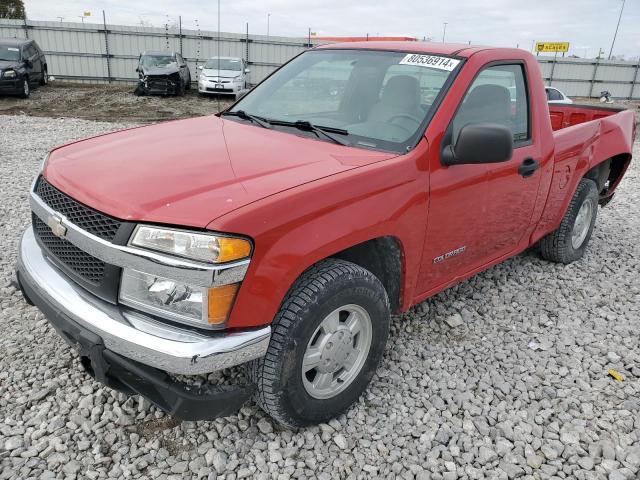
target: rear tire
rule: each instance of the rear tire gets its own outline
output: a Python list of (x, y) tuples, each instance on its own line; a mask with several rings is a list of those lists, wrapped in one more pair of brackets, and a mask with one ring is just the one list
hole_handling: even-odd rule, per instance
[(558, 229), (544, 237), (540, 242), (540, 248), (543, 258), (555, 262), (567, 264), (577, 260), (583, 256), (592, 234), (596, 220), (599, 195), (596, 183), (589, 179), (582, 179), (579, 184)]
[(285, 298), (272, 324), (272, 335), (266, 356), (248, 364), (249, 376), (257, 387), (257, 403), (277, 422), (290, 427), (296, 427), (325, 422), (348, 409), (361, 395), (373, 376), (382, 357), (388, 336), (390, 321), (389, 303), (386, 291), (377, 277), (367, 270), (353, 263), (329, 258), (317, 264), (301, 275)]

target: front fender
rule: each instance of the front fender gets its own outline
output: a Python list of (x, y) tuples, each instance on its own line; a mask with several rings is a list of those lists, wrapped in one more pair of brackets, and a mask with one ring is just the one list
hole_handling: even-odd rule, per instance
[(418, 171), (414, 156), (406, 155), (319, 180), (267, 198), (217, 219), (208, 226), (212, 230), (243, 233), (254, 239), (255, 247), (251, 262), (228, 323), (229, 329), (269, 324), (276, 314), (285, 295), (302, 272), (319, 261), (357, 244), (379, 237), (389, 236), (396, 238), (402, 251), (401, 310), (409, 307), (419, 266), (426, 227), (428, 173)]

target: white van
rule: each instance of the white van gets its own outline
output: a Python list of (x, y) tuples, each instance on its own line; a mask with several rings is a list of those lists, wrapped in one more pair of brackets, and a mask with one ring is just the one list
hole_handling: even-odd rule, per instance
[(199, 67), (200, 71), (198, 82), (198, 90), (200, 94), (219, 94), (236, 95), (241, 91), (247, 88), (247, 74), (250, 72), (244, 59), (236, 57), (211, 57), (204, 65)]

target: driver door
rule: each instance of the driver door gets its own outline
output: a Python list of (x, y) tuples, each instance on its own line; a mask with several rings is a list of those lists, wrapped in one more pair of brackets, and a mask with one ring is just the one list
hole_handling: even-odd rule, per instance
[(513, 133), (514, 148), (511, 159), (501, 163), (442, 165), (440, 155), (431, 155), (429, 220), (419, 283), (422, 292), (441, 289), (491, 262), (516, 250), (530, 224), (540, 181), (540, 173), (537, 169), (541, 151), (532, 138), (531, 116), (524, 64), (515, 62), (487, 66), (480, 71), (467, 91), (444, 136), (450, 136), (445, 145), (454, 144), (460, 131), (466, 125), (477, 123), (497, 123), (508, 127)]

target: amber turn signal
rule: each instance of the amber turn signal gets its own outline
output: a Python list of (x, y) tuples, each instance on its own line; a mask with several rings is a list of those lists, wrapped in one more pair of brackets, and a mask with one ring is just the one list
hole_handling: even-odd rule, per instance
[(208, 323), (212, 325), (218, 325), (222, 324), (227, 320), (234, 302), (240, 284), (237, 283), (210, 288), (208, 292)]
[(248, 257), (251, 252), (251, 245), (249, 241), (240, 238), (224, 237), (219, 237), (218, 242), (219, 254), (218, 252), (217, 262), (222, 263), (242, 259)]

